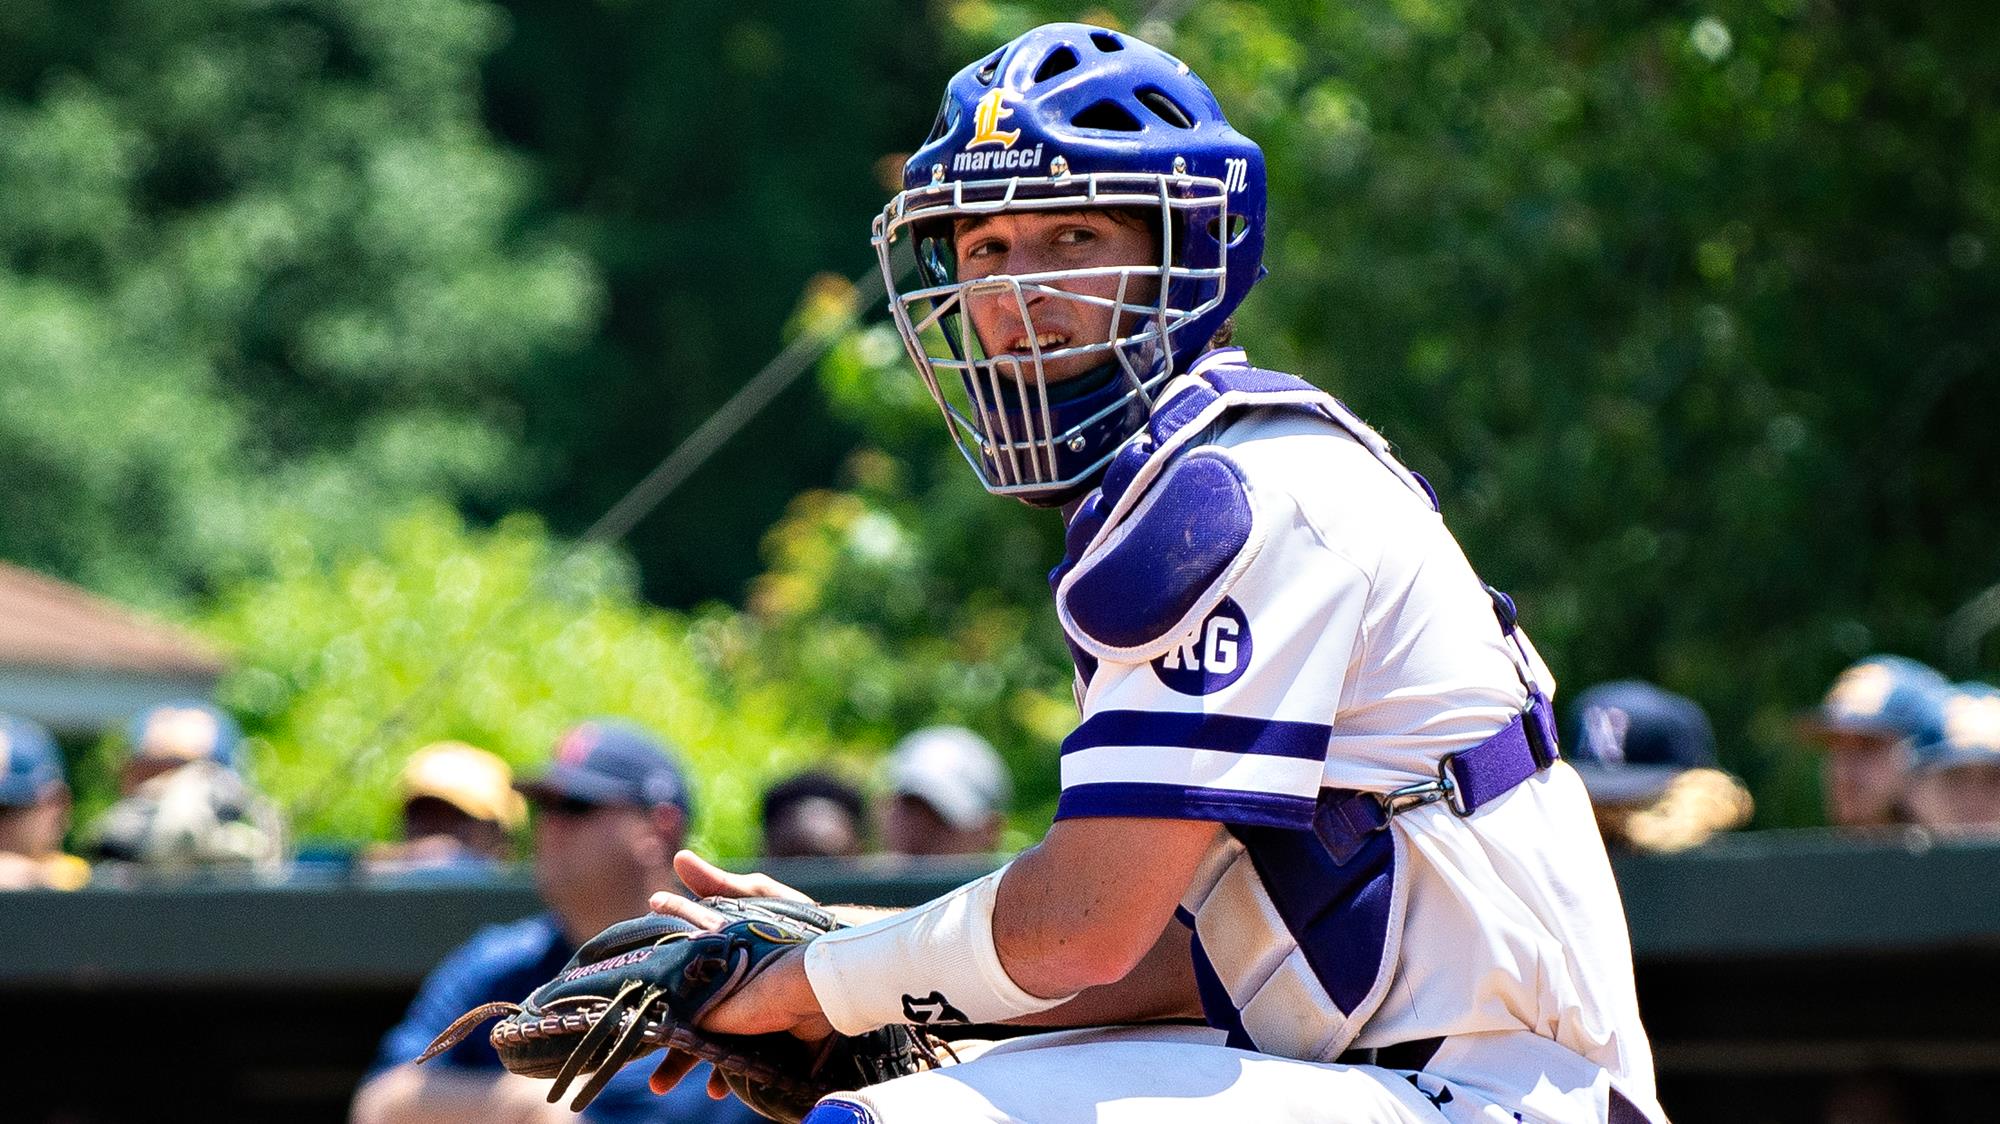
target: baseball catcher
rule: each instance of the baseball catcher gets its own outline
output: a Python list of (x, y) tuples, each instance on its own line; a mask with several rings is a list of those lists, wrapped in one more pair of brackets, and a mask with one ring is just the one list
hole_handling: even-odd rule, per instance
[[(1059, 1029), (998, 1042), (977, 1057), (872, 1083), (808, 1051), (803, 1063), (848, 1088), (813, 1105), (806, 1124), (1310, 1122), (1314, 1124), (1658, 1124), (1662, 1120), (1615, 882), (1578, 773), (1559, 757), (1551, 716), (1554, 683), (1504, 595), (1481, 582), (1443, 522), (1436, 493), (1352, 410), (1308, 380), (1256, 366), (1232, 340), (1231, 314), (1264, 273), (1266, 168), (1261, 149), (1227, 122), (1214, 94), (1181, 60), (1116, 29), (1057, 23), (1030, 31), (959, 71), (873, 234), (905, 349), (969, 466), (989, 491), (1063, 513), (1067, 548), (1050, 581), (1073, 662), (1081, 721), (1060, 747), (1061, 794), (1049, 832), (999, 871), (912, 909), (797, 942), (719, 956), (718, 987), (674, 987), (676, 1023), (714, 1036), (786, 1033), (841, 1054), (849, 1039), (905, 1024), (1031, 1023)], [(582, 1071), (647, 1041), (645, 1017), (600, 1018), (555, 1070)], [(787, 896), (768, 879), (728, 875), (683, 852), (675, 870), (695, 896)], [(656, 894), (654, 910), (723, 934), (744, 924), (685, 896)], [(662, 977), (646, 971), (612, 993), (651, 1013)], [(650, 1085), (663, 1092), (689, 1071), (672, 1051)], [(1202, 1025), (1108, 1026), (1194, 1014)]]
[(826, 1093), (874, 1084), (939, 1065), (939, 1044), (915, 1026), (889, 1025), (854, 1036), (830, 1035), (813, 1044), (789, 1034), (733, 1035), (705, 1033), (695, 1025), (706, 1012), (753, 977), (779, 953), (843, 926), (827, 912), (803, 902), (773, 898), (713, 898), (702, 901), (726, 920), (719, 928), (704, 929), (673, 915), (650, 914), (613, 925), (582, 945), (563, 971), (519, 1003), (495, 1002), (468, 1011), (439, 1035), (417, 1060), (420, 1064), (452, 1047), (493, 1017), (502, 1017), (489, 1036), (506, 1069), (521, 1076), (554, 1080), (548, 1099), (557, 1103), (580, 1078), (582, 1082), (570, 1107), (582, 1112), (623, 1065), (663, 1047), (711, 1062), (729, 1089), (754, 1110), (773, 1120), (794, 1124)]
[[(1189, 1122), (1657, 1124), (1662, 1121), (1616, 885), (1579, 775), (1559, 756), (1551, 718), (1554, 681), (1520, 627), (1512, 600), (1482, 583), (1442, 520), (1438, 496), (1356, 412), (1306, 378), (1256, 365), (1233, 340), (1232, 315), (1264, 274), (1267, 225), (1265, 153), (1226, 119), (1215, 93), (1182, 61), (1123, 30), (1055, 23), (1026, 32), (958, 71), (872, 235), (907, 354), (969, 467), (989, 491), (1061, 513), (1067, 537), (1050, 585), (1073, 660), (1080, 722), (1060, 746), (1061, 794), (1050, 830), (1002, 869), (931, 902), (784, 949), (698, 1018), (710, 1032), (854, 1035), (915, 1020), (1071, 1028), (1003, 1040), (968, 1060), (822, 1098), (808, 1124)], [(695, 895), (754, 893), (684, 853), (676, 872)], [(667, 894), (653, 908), (697, 922), (700, 903)], [(1195, 1013), (1204, 1025), (1105, 1027)], [(1311, 263), (1298, 262), (1286, 283), (1310, 283)]]

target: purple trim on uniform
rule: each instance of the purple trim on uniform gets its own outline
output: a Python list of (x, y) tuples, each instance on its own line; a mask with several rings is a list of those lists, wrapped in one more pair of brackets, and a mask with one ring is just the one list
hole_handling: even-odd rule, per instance
[(1062, 754), (1100, 746), (1172, 746), (1190, 749), (1215, 750), (1308, 760), (1324, 759), (1328, 746), (1332, 727), (1316, 723), (1274, 720), (1222, 714), (1126, 710), (1108, 710), (1092, 716), (1063, 739)]
[[(1079, 502), (1070, 514), (1065, 534), (1065, 556), (1062, 562), (1050, 571), (1048, 578), (1052, 592), (1058, 588), (1102, 526), (1108, 505), (1099, 490)], [(1099, 665), (1096, 657), (1080, 648), (1065, 630), (1064, 639), (1079, 677), (1087, 686)]]
[(1153, 445), (1161, 445), (1191, 422), (1218, 399), (1216, 391), (1205, 385), (1195, 384), (1179, 392), (1156, 411), (1148, 422), (1148, 433)]
[(1220, 366), (1247, 366), (1247, 350), (1240, 346), (1224, 346), (1208, 351), (1196, 359), (1186, 370), (1189, 375), (1198, 376), (1203, 375), (1208, 370)]
[(1523, 716), (1517, 715), (1507, 726), (1478, 745), (1449, 757), (1446, 767), (1458, 788), (1456, 804), (1467, 815), (1504, 794), (1539, 771), (1541, 766), (1525, 732)]
[(800, 1124), (879, 1124), (879, 1118), (869, 1107), (836, 1095), (820, 1100), (802, 1120)]
[(1101, 782), (1068, 787), (1060, 794), (1055, 820), (1095, 817), (1130, 817), (1198, 820), (1276, 829), (1303, 829), (1310, 826), (1315, 802), (1310, 798), (1290, 795), (1248, 792), (1149, 782)]
[[(1205, 1021), (1212, 1027), (1225, 1032), (1227, 1047), (1253, 1051), (1258, 1048), (1242, 1023), (1240, 1012), (1234, 1005), (1208, 957), (1198, 935), (1191, 938), (1190, 950), (1195, 982)], [(1193, 920), (1191, 916), (1186, 923), (1193, 929)]]
[(1174, 919), (1192, 931), (1196, 924), (1196, 916), (1182, 905), (1176, 904), (1174, 912)]
[(1215, 453), (1196, 452), (1181, 459), (1150, 492), (1142, 517), (1122, 523), (1116, 545), (1093, 556), (1090, 566), (1072, 580), (1063, 598), (1071, 621), (1091, 638), (1112, 648), (1134, 648), (1159, 640), (1175, 628), (1225, 574), (1249, 540), (1254, 519), (1245, 482), (1231, 459)]
[(1421, 487), (1428, 499), (1433, 512), (1441, 512), (1441, 502), (1437, 491), (1424, 475), (1411, 469), (1410, 475)]
[(1311, 383), (1294, 375), (1246, 366), (1219, 365), (1213, 369), (1203, 372), (1201, 377), (1219, 393), (1270, 394), (1293, 393), (1301, 391), (1323, 393)]
[(1065, 644), (1068, 649), (1075, 670), (1087, 687), (1099, 666), (1098, 658), (1082, 648), (1065, 632), (1064, 637)]
[(1100, 498), (1098, 525), (1102, 523), (1102, 513), (1109, 512), (1124, 494), (1139, 471), (1156, 451), (1153, 441), (1142, 438), (1122, 446), (1107, 467), (1098, 494)]
[(1342, 1013), (1352, 1013), (1371, 991), (1381, 970), (1393, 895), (1395, 872), (1393, 835), (1385, 831), (1368, 835), (1347, 864), (1336, 863), (1312, 832), (1231, 825), (1231, 833), (1243, 843), (1264, 888), (1322, 986)]
[(1063, 570), (1073, 566), (1102, 527), (1108, 506), (1101, 492), (1094, 492), (1080, 504), (1067, 524), (1065, 532), (1065, 553)]
[(1378, 794), (1351, 790), (1327, 789), (1323, 791), (1312, 823), (1315, 834), (1337, 865), (1345, 865), (1360, 851), (1362, 843), (1388, 825), (1390, 817)]
[(1650, 1118), (1627, 1098), (1615, 1086), (1610, 1089), (1607, 1124), (1651, 1124)]

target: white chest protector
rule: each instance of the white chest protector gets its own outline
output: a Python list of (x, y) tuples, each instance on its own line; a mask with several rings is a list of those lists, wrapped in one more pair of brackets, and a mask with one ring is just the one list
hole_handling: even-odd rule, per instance
[[(1212, 819), (1228, 828), (1191, 883), (1178, 916), (1193, 929), (1197, 977), (1207, 1018), (1237, 1046), (1304, 1060), (1334, 1060), (1356, 1045), (1387, 1046), (1370, 1024), (1429, 1034), (1518, 1026), (1562, 1041), (1568, 1029), (1511, 1011), (1568, 1002), (1510, 998), (1495, 1026), (1404, 1015), (1402, 956), (1409, 943), (1482, 948), (1483, 904), (1456, 911), (1412, 902), (1411, 887), (1460, 857), (1425, 840), (1477, 831), (1483, 809), (1549, 771), (1556, 757), (1545, 669), (1514, 625), (1512, 602), (1479, 582), (1439, 519), (1429, 485), (1398, 462), (1383, 439), (1331, 396), (1292, 376), (1250, 369), (1235, 349), (1212, 353), (1167, 389), (1148, 429), (1109, 465), (1103, 486), (1071, 512), (1066, 560), (1050, 576), (1075, 663), (1083, 722), (1064, 744), (1058, 817), (1118, 815)], [(1529, 917), (1562, 909), (1562, 895), (1512, 887), (1498, 868), (1466, 894)], [(1607, 907), (1619, 934), (1590, 978), (1631, 977), (1614, 887)], [(1587, 806), (1565, 792), (1552, 806), (1594, 839)], [(1444, 919), (1438, 932), (1406, 934), (1415, 917)], [(1594, 1030), (1563, 1044), (1590, 1055)], [(1396, 824), (1421, 808), (1417, 835)], [(1529, 928), (1563, 931), (1561, 919)]]

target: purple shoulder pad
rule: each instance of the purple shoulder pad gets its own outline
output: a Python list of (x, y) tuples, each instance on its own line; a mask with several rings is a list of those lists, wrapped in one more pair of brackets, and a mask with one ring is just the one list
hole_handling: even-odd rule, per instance
[(1246, 483), (1234, 461), (1221, 451), (1202, 449), (1183, 456), (1152, 487), (1139, 508), (1118, 527), (1109, 545), (1081, 561), (1062, 599), (1065, 619), (1084, 635), (1078, 639), (1110, 649), (1132, 651), (1169, 639), (1196, 607), (1221, 595), (1218, 587), (1251, 539), (1255, 517)]

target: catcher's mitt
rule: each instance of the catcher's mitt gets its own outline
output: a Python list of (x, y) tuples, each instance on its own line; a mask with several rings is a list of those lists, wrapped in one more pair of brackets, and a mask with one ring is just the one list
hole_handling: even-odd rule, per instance
[(770, 1119), (796, 1124), (825, 1093), (869, 1085), (938, 1065), (936, 1044), (916, 1027), (893, 1025), (854, 1038), (837, 1034), (813, 1044), (788, 1034), (724, 1035), (699, 1030), (695, 1021), (783, 951), (841, 926), (825, 910), (790, 900), (710, 898), (702, 903), (729, 919), (721, 929), (707, 932), (677, 917), (650, 914), (615, 924), (585, 943), (556, 977), (538, 988), (521, 1003), (490, 1003), (461, 1015), (416, 1059), (422, 1063), (458, 1043), (489, 1018), (504, 1016), (489, 1036), (507, 1070), (529, 1077), (555, 1079), (548, 1101), (558, 1102), (578, 1076), (590, 1074), (570, 1107), (581, 1112), (623, 1065), (663, 1046), (709, 1060), (743, 1102)]

